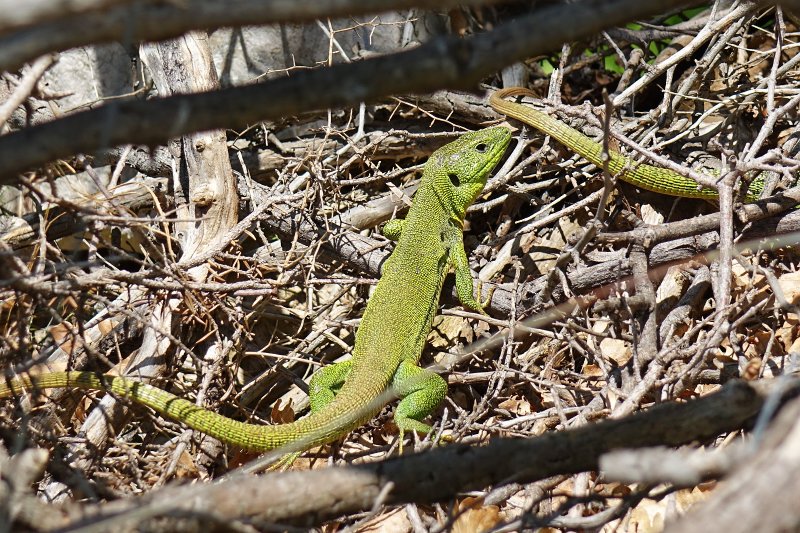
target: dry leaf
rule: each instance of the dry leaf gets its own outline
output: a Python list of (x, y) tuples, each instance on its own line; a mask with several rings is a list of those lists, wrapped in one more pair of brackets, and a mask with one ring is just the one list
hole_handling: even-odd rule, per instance
[[(691, 489), (685, 489), (678, 491), (675, 495), (678, 510), (682, 513), (684, 513), (692, 506), (705, 500), (709, 497), (711, 490), (700, 487), (695, 487)], [(711, 488), (712, 488), (717, 484), (712, 484)]]
[(386, 532), (391, 533), (406, 533), (412, 530), (412, 526), (404, 509), (397, 509), (397, 510), (375, 517), (355, 530), (360, 533)]
[(628, 496), (633, 492), (630, 486), (616, 482), (612, 482), (610, 483), (600, 483), (596, 485), (593, 492), (598, 495), (606, 497), (619, 498), (623, 498)]
[(646, 224), (655, 225), (661, 225), (664, 221), (664, 216), (660, 212), (656, 210), (649, 204), (643, 204), (641, 207), (641, 215), (643, 220)]
[(90, 397), (84, 395), (78, 403), (77, 401), (74, 409), (72, 413), (71, 419), (76, 421), (77, 427), (83, 423), (92, 407), (92, 401)]
[(749, 285), (750, 281), (749, 271), (742, 266), (739, 262), (734, 262), (731, 267), (732, 276), (734, 280), (738, 286), (745, 286)]
[(491, 530), (500, 522), (501, 518), (499, 507), (493, 505), (483, 506), (480, 498), (468, 497), (457, 504), (457, 510), (460, 514), (455, 521), (451, 530), (454, 533), (480, 533)]
[(767, 353), (766, 351), (772, 338), (772, 332), (763, 329), (759, 329), (747, 335), (746, 339), (748, 342), (744, 352), (746, 357), (750, 359), (758, 357), (775, 355), (780, 356), (779, 346), (773, 344), (771, 353)]
[(281, 424), (290, 423), (295, 420), (295, 413), (293, 409), (291, 399), (286, 403), (285, 407), (282, 407), (282, 402), (279, 400), (274, 403), (270, 413), (270, 421), (275, 424)]
[(534, 274), (546, 274), (554, 268), (561, 250), (563, 250), (567, 243), (566, 236), (582, 230), (582, 226), (573, 220), (562, 217), (558, 222), (559, 226), (557, 230), (551, 232), (544, 238), (540, 238), (535, 246), (531, 246), (530, 250), (525, 259), (525, 263), (530, 264)]
[(507, 410), (513, 414), (519, 416), (524, 416), (530, 414), (532, 410), (530, 403), (524, 398), (518, 396), (514, 396), (499, 403), (497, 407)]
[(631, 511), (631, 516), (629, 522), (629, 529), (638, 533), (654, 533), (663, 531), (664, 527), (665, 509), (665, 501), (657, 502), (649, 499), (645, 499)]
[(691, 280), (687, 271), (680, 266), (674, 266), (669, 268), (666, 274), (656, 290), (656, 305), (660, 308), (659, 313), (663, 315), (670, 311), (684, 294)]
[(782, 292), (785, 299), (792, 305), (797, 305), (800, 301), (800, 272), (792, 272), (783, 275), (778, 278), (778, 284)]
[(244, 465), (252, 461), (257, 458), (259, 454), (256, 452), (252, 452), (245, 450), (236, 450), (231, 457), (228, 462), (228, 466), (232, 469), (234, 469)]
[(614, 80), (615, 82), (616, 77), (612, 77), (607, 75), (602, 71), (597, 70), (595, 73), (595, 84), (604, 87), (610, 85)]
[[(695, 387), (695, 393), (700, 396), (705, 396), (717, 392), (721, 388), (721, 384), (711, 383), (706, 384), (700, 384)], [(681, 394), (680, 398), (685, 399), (690, 399), (694, 398), (694, 395), (689, 395), (685, 397)]]
[(599, 366), (594, 364), (585, 364), (582, 370), (582, 375), (589, 377), (604, 377), (603, 372)]
[[(429, 344), (434, 348), (441, 349), (455, 344), (463, 336), (468, 337), (472, 337), (472, 330), (468, 327), (467, 320), (461, 317), (448, 315), (449, 316), (440, 316), (435, 319), (433, 327), (428, 339)], [(472, 338), (467, 338), (465, 342), (471, 342)]]
[(798, 338), (800, 338), (798, 334), (798, 317), (789, 312), (784, 323), (775, 331), (776, 337), (783, 349), (783, 353), (788, 353), (792, 351)]
[(629, 360), (632, 353), (629, 344), (625, 341), (621, 339), (605, 338), (600, 343), (600, 351), (604, 358), (615, 361), (620, 366), (624, 366)]
[(763, 361), (760, 357), (755, 357), (750, 359), (744, 369), (742, 370), (741, 375), (742, 379), (749, 381), (757, 379), (759, 375), (760, 369)]
[(713, 357), (712, 362), (714, 366), (718, 369), (722, 369), (724, 366), (733, 364), (734, 365), (738, 365), (738, 358), (734, 354), (733, 350), (729, 348), (723, 351), (717, 352)]
[(176, 465), (175, 476), (179, 479), (196, 479), (199, 475), (199, 471), (191, 455), (185, 450), (181, 454)]
[(58, 346), (66, 353), (73, 353), (74, 344), (75, 337), (72, 335), (71, 330), (72, 326), (67, 323), (59, 323), (49, 328), (48, 332)]
[(469, 24), (461, 8), (450, 9), (448, 13), (450, 21), (451, 32), (462, 37), (468, 33)]
[(603, 334), (607, 332), (611, 325), (611, 321), (608, 319), (602, 318), (597, 320), (592, 323), (591, 330), (595, 333), (599, 334)]
[(97, 327), (101, 335), (104, 336), (108, 334), (113, 330), (114, 326), (114, 320), (106, 319), (97, 324)]

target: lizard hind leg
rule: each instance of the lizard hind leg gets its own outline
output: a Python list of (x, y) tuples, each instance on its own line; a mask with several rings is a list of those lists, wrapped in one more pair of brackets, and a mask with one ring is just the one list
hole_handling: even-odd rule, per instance
[(395, 422), (399, 429), (400, 435), (400, 453), (402, 453), (403, 436), (406, 431), (415, 431), (419, 433), (426, 434), (433, 430), (431, 426), (421, 421), (424, 418), (433, 413), (447, 394), (447, 381), (436, 373), (418, 366), (408, 361), (402, 361), (395, 374), (392, 385), (396, 394), (402, 398), (394, 414)]
[[(336, 394), (351, 373), (352, 361), (348, 360), (322, 367), (313, 374), (309, 384), (309, 395), (310, 409), (312, 413), (320, 411), (333, 400)], [(287, 470), (300, 456), (302, 452), (293, 452), (283, 456), (269, 467), (268, 471), (280, 471)]]
[(388, 221), (384, 226), (383, 231), (383, 235), (389, 239), (395, 242), (399, 241), (402, 234), (402, 232), (406, 225), (406, 219), (393, 219)]
[(325, 366), (315, 372), (312, 377), (309, 384), (309, 399), (311, 412), (318, 412), (331, 402), (334, 398), (336, 394), (349, 376), (352, 368), (352, 359)]

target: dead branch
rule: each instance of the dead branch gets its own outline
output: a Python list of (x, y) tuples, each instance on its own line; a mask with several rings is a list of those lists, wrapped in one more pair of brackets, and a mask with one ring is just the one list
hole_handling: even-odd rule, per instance
[(134, 43), (163, 40), (176, 37), (188, 31), (222, 27), (290, 22), (307, 22), (322, 18), (332, 18), (407, 9), (416, 7), (426, 9), (445, 9), (460, 5), (490, 4), (493, 0), (370, 0), (366, 1), (328, 0), (309, 3), (298, 3), (291, 0), (238, 0), (224, 4), (210, 0), (188, 0), (182, 4), (166, 3), (155, 0), (87, 0), (69, 4), (66, 10), (62, 4), (53, 4), (40, 0), (27, 2), (23, 5), (14, 4), (12, 0), (3, 0), (0, 5), (9, 15), (0, 22), (0, 70), (13, 70), (47, 51), (59, 51), (80, 46), (117, 40), (122, 36)]
[[(244, 128), (258, 120), (275, 120), (308, 111), (342, 107), (401, 93), (420, 93), (444, 88), (469, 89), (498, 68), (517, 60), (550, 50), (553, 43), (581, 38), (603, 28), (665, 10), (684, 3), (678, 0), (643, 2), (633, 0), (593, 1), (582, 4), (547, 8), (497, 27), (492, 31), (464, 39), (441, 37), (411, 50), (335, 66), (296, 73), (292, 76), (243, 87), (142, 101), (118, 102), (93, 110), (83, 111), (0, 138), (0, 160), (7, 162), (0, 171), (0, 184), (14, 183), (18, 173), (59, 158), (121, 144), (161, 144), (178, 135), (219, 128)], [(194, 110), (189, 115), (183, 113), (184, 108)], [(113, 121), (114, 129), (106, 127)]]
[[(775, 383), (750, 384), (738, 381), (730, 383), (717, 393), (682, 404), (665, 404), (629, 417), (527, 440), (497, 439), (482, 447), (451, 445), (425, 453), (375, 463), (304, 472), (293, 472), (246, 478), (234, 477), (225, 482), (212, 485), (169, 488), (154, 492), (140, 499), (109, 504), (101, 508), (87, 508), (78, 516), (66, 517), (61, 529), (66, 530), (106, 526), (125, 527), (134, 521), (140, 525), (143, 519), (177, 515), (199, 521), (213, 517), (214, 521), (245, 520), (268, 524), (292, 522), (308, 526), (345, 514), (372, 508), (377, 502), (390, 504), (435, 502), (454, 497), (458, 493), (497, 484), (530, 482), (557, 475), (598, 469), (598, 460), (607, 452), (622, 448), (637, 448), (662, 445), (677, 446), (694, 441), (704, 441), (723, 433), (743, 428), (761, 410)], [(800, 391), (800, 382), (794, 378), (785, 393)]]
[(800, 522), (800, 512), (795, 504), (796, 496), (800, 491), (798, 470), (800, 466), (796, 451), (800, 445), (800, 402), (796, 399), (783, 409), (767, 432), (762, 435), (756, 435), (750, 447), (756, 451), (746, 461), (742, 461), (720, 489), (715, 492), (707, 502), (672, 524), (665, 530), (669, 533), (711, 531), (746, 532), (750, 531), (777, 532), (796, 530)]

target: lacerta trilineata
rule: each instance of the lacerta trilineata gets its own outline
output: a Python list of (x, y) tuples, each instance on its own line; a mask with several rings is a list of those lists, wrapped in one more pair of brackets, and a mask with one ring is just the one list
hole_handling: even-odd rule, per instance
[[(565, 146), (598, 167), (603, 168), (603, 149), (602, 145), (557, 119), (533, 107), (503, 99), (510, 96), (535, 96), (530, 90), (518, 86), (495, 91), (490, 97), (490, 105), (497, 111), (527, 124), (552, 137)], [(672, 170), (637, 162), (617, 152), (610, 150), (609, 170), (612, 174), (633, 185), (653, 192), (688, 198), (715, 199), (719, 197), (716, 190), (700, 187), (697, 182)], [(764, 176), (759, 174), (749, 185), (745, 200), (749, 202), (757, 200), (764, 187)]]
[(463, 243), (463, 222), (467, 208), (482, 191), (489, 175), (503, 155), (510, 141), (510, 131), (503, 127), (494, 127), (464, 135), (434, 152), (425, 165), (421, 181), (406, 219), (388, 224), (386, 234), (398, 243), (385, 263), (382, 276), (369, 300), (358, 330), (351, 359), (322, 368), (313, 376), (309, 387), (311, 414), (294, 422), (272, 426), (243, 423), (222, 416), (158, 388), (127, 378), (76, 371), (17, 377), (0, 384), (0, 398), (32, 389), (60, 387), (109, 390), (118, 395), (148, 406), (163, 415), (227, 443), (251, 450), (269, 450), (287, 446), (304, 449), (336, 440), (375, 416), (386, 402), (387, 390), (401, 398), (394, 417), (401, 434), (405, 431), (429, 432), (432, 427), (421, 421), (436, 408), (446, 394), (446, 381), (438, 374), (417, 366), (436, 311), (443, 282), (450, 269), (454, 268), (456, 290), (462, 305), (482, 312), (481, 302), (474, 295), (472, 278)]

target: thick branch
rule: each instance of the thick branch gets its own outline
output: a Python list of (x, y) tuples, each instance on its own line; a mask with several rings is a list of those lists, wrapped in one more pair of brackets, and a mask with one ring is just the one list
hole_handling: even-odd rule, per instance
[(695, 507), (687, 514), (667, 528), (670, 533), (685, 533), (704, 532), (713, 530), (731, 533), (758, 531), (764, 533), (796, 531), (800, 525), (800, 510), (796, 504), (800, 491), (800, 462), (797, 451), (800, 447), (800, 424), (797, 419), (800, 414), (800, 402), (796, 398), (782, 411), (762, 438), (757, 434), (752, 442), (753, 451), (759, 450), (754, 455), (739, 463), (740, 468), (717, 490), (711, 495), (708, 501)]
[[(719, 392), (694, 401), (660, 405), (642, 413), (528, 440), (496, 439), (484, 447), (453, 445), (428, 452), (378, 463), (250, 478), (233, 478), (227, 482), (197, 487), (182, 487), (153, 492), (142, 500), (111, 503), (102, 508), (102, 514), (83, 520), (96, 523), (107, 518), (119, 520), (129, 511), (134, 520), (170, 514), (184, 516), (195, 514), (199, 520), (212, 508), (215, 520), (247, 519), (268, 522), (300, 521), (307, 525), (347, 513), (371, 508), (383, 496), (389, 504), (436, 502), (451, 498), (461, 492), (513, 482), (526, 483), (560, 474), (568, 474), (597, 469), (599, 458), (610, 450), (661, 445), (674, 446), (709, 439), (721, 434), (743, 428), (761, 409), (774, 382), (754, 384), (737, 381), (728, 384)], [(792, 389), (800, 388), (800, 380), (793, 379)]]
[(70, 15), (84, 15), (122, 4), (131, 4), (134, 0), (69, 0), (65, 1), (41, 0), (28, 0), (24, 2), (19, 2), (15, 0), (0, 0), (0, 10), (3, 14), (0, 24), (0, 34), (4, 34), (14, 30), (53, 20)]
[(49, 0), (19, 2), (15, 0), (0, 0), (0, 11), (4, 14), (0, 23), (0, 57), (0, 70), (14, 70), (36, 57), (49, 51), (59, 51), (80, 46), (124, 39), (129, 44), (169, 39), (193, 30), (223, 27), (293, 22), (308, 22), (318, 19), (355, 16), (392, 11), (400, 11), (415, 7), (425, 9), (446, 9), (464, 5), (489, 4), (498, 0), (320, 0), (316, 1), (278, 0), (186, 0), (171, 2), (160, 0), (89, 0), (73, 1), (71, 6)]
[(244, 128), (256, 121), (278, 119), (306, 111), (340, 107), (378, 99), (394, 94), (430, 92), (442, 88), (472, 88), (483, 78), (508, 64), (552, 49), (560, 42), (577, 39), (595, 33), (601, 29), (688, 3), (684, 0), (663, 0), (648, 2), (637, 0), (592, 0), (577, 4), (553, 6), (497, 27), (492, 31), (469, 38), (440, 37), (412, 50), (357, 62), (295, 73), (291, 76), (254, 85), (211, 92), (141, 101), (115, 102), (94, 110), (88, 110), (51, 122), (32, 127), (0, 138), (0, 161), (4, 162), (0, 175), (0, 184), (13, 183), (17, 173), (59, 158), (127, 143), (153, 145), (165, 143), (168, 139), (193, 132), (219, 128)]

